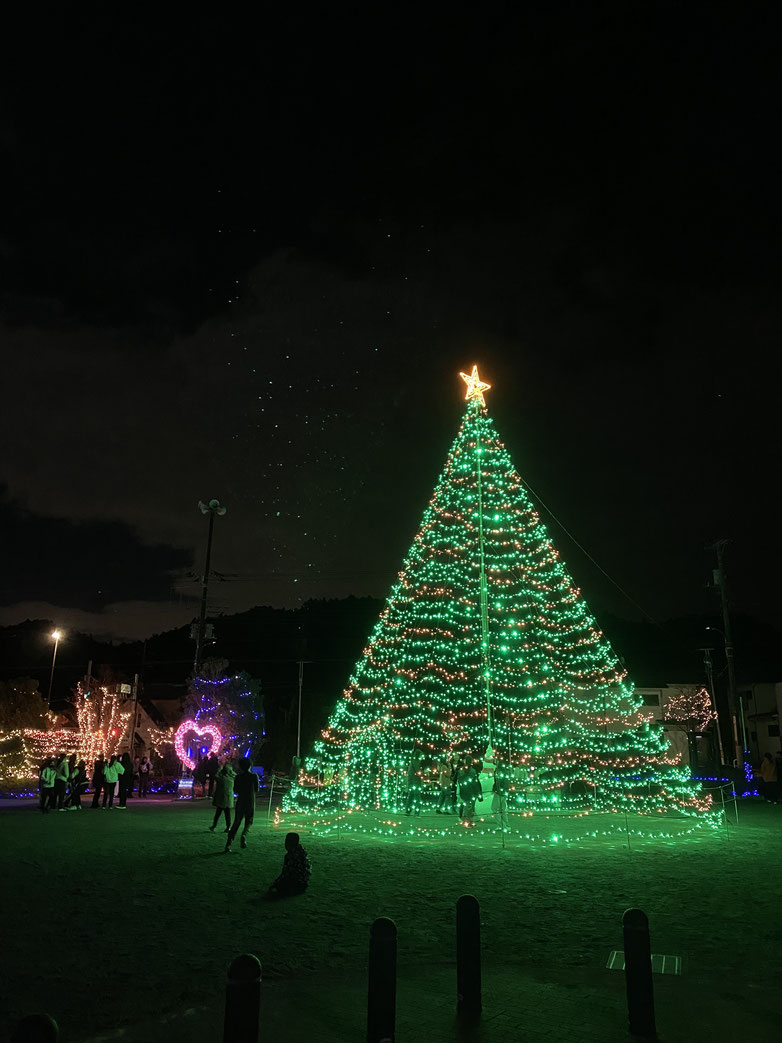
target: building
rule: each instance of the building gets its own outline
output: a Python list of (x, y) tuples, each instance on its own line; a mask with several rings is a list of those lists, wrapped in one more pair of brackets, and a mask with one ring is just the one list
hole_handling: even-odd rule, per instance
[(739, 687), (738, 694), (744, 714), (747, 744), (754, 765), (758, 764), (766, 752), (773, 754), (782, 749), (780, 738), (780, 711), (782, 707), (782, 683), (761, 682)]
[(679, 755), (682, 763), (686, 766), (705, 770), (715, 767), (719, 761), (716, 729), (713, 725), (701, 732), (695, 732), (693, 753), (697, 763), (691, 765), (690, 744), (690, 734), (684, 725), (667, 720), (667, 708), (670, 700), (688, 690), (699, 691), (704, 686), (696, 683), (667, 684), (660, 687), (636, 687), (633, 693), (641, 699), (645, 709), (653, 714), (654, 721), (662, 726), (663, 730), (669, 741), (670, 748)]

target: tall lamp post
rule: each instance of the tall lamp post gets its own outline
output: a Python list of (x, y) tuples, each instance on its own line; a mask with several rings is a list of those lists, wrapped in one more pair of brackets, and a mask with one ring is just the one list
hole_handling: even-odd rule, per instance
[(207, 607), (207, 598), (214, 519), (215, 515), (224, 516), (228, 509), (221, 505), (217, 499), (211, 499), (208, 504), (200, 501), (198, 506), (202, 514), (209, 514), (209, 525), (206, 555), (202, 585), (201, 607), (197, 634), (194, 664), (194, 673), (197, 675), (200, 666), (204, 637), (206, 611)]
[(50, 635), (53, 640), (54, 638), (54, 645), (48, 692), (47, 701), (50, 707), (51, 699), (53, 680), (54, 670), (59, 641), (62, 636), (61, 630), (55, 629)]

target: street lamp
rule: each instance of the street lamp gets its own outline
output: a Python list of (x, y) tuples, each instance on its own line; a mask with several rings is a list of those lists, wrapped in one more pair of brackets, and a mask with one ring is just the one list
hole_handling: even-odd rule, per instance
[(209, 514), (209, 525), (206, 557), (202, 585), (202, 591), (200, 615), (197, 634), (194, 667), (194, 674), (197, 675), (200, 664), (204, 635), (209, 573), (214, 520), (215, 515), (224, 516), (228, 509), (223, 507), (218, 500), (213, 499), (206, 503), (199, 501), (198, 506), (202, 514)]
[(47, 701), (50, 706), (51, 700), (52, 688), (56, 657), (59, 641), (62, 636), (61, 630), (55, 629), (50, 636), (55, 641), (53, 652), (52, 662)]

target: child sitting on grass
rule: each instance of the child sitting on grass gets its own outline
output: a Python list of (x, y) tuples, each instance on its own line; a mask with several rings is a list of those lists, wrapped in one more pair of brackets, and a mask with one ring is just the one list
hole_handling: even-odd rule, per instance
[(269, 887), (266, 897), (271, 899), (303, 894), (307, 887), (311, 872), (310, 863), (305, 850), (301, 845), (299, 835), (292, 832), (286, 835), (285, 840), (286, 854), (284, 860), (282, 872)]

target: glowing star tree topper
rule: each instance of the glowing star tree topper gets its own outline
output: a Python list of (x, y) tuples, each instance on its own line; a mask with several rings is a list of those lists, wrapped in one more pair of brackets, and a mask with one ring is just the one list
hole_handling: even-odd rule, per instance
[(491, 389), (491, 385), (480, 380), (477, 365), (474, 365), (470, 375), (460, 372), (460, 376), (465, 382), (467, 386), (465, 400), (469, 402), (473, 401), (481, 407), (485, 407), (484, 392)]
[(711, 800), (677, 763), (659, 726), (655, 726), (561, 559), (486, 409), (483, 394), (489, 387), (474, 365), (470, 374), (460, 374), (467, 386), (465, 414), (419, 529), (385, 605), (314, 752), (285, 800), (288, 811), (399, 813), (428, 809), (437, 791), (438, 767), (444, 763), (491, 764), (507, 789), (509, 806), (522, 814), (565, 809), (575, 814), (627, 812), (697, 814), (709, 810)]

